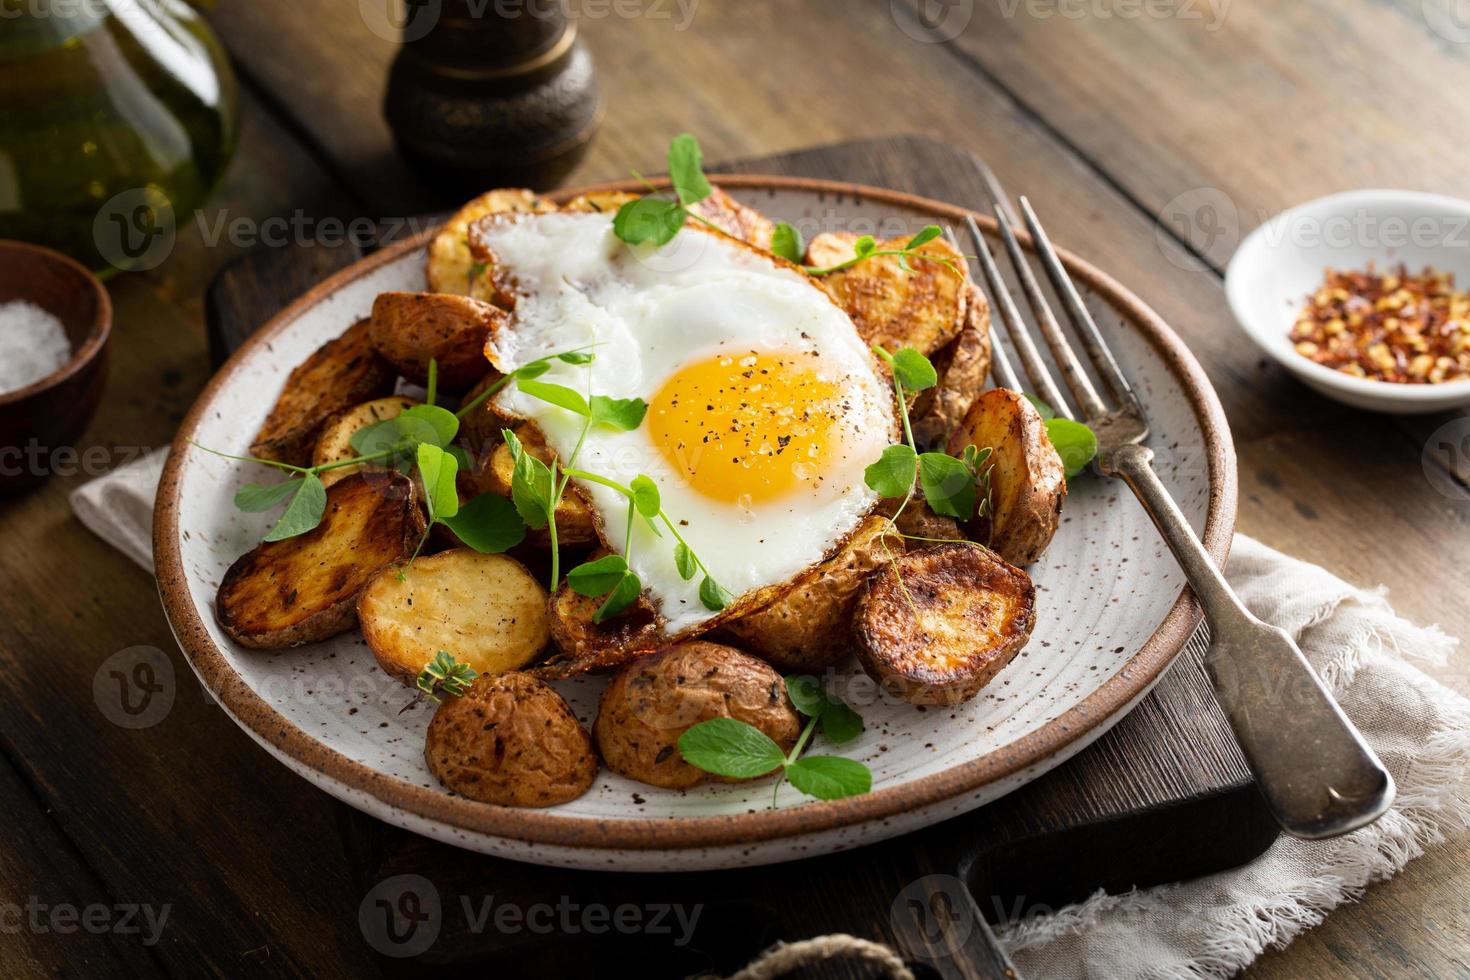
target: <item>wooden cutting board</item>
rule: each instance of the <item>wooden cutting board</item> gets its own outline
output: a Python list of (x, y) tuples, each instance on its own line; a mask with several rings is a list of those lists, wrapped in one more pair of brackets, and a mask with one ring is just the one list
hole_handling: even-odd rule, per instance
[[(1189, 878), (1245, 863), (1263, 852), (1278, 835), (1201, 668), (1202, 636), (1197, 636), (1157, 687), (1127, 718), (1071, 761), (993, 804), (920, 832), (855, 851), (784, 865), (717, 873), (637, 875), (554, 870), (464, 852), (393, 828), (343, 805), (340, 820), (346, 855), (361, 879), (365, 900), (359, 922), (389, 975), (602, 976), (680, 977), (707, 971), (730, 974), (773, 943), (841, 931), (892, 944), (926, 977), (995, 976), (987, 929), (977, 916), (993, 922), (1043, 913), (1102, 889), (1112, 892)], [(936, 141), (905, 137), (852, 142), (739, 161), (711, 170), (823, 177), (888, 187), (983, 209), (991, 204), (974, 157)], [(208, 293), (208, 318), (213, 352), (219, 361), (285, 304), (330, 273), (360, 257), (355, 247), (259, 249), (222, 271)], [(384, 930), (390, 908), (437, 928), (437, 938), (416, 957), (407, 931)], [(833, 961), (801, 975), (828, 978), (871, 976), (863, 966)], [(628, 924), (619, 930), (612, 913), (629, 905)], [(496, 911), (508, 907), (520, 911), (497, 921)]]

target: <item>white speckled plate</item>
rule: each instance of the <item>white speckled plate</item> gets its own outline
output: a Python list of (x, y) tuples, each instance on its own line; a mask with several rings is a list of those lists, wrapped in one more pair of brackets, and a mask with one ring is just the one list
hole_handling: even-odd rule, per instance
[[(843, 751), (873, 768), (875, 789), (865, 796), (820, 804), (783, 788), (778, 809), (770, 809), (771, 782), (705, 786), (682, 792), (659, 790), (604, 772), (583, 798), (548, 810), (509, 809), (445, 793), (427, 771), (421, 754), (430, 711), (409, 689), (383, 675), (357, 634), (277, 654), (244, 650), (227, 640), (213, 619), (214, 595), (223, 572), (267, 529), (267, 516), (238, 514), (230, 503), (237, 485), (261, 476), (256, 467), (204, 454), (188, 445), (190, 439), (227, 452), (244, 452), (290, 369), (369, 310), (381, 290), (423, 290), (423, 237), (373, 255), (324, 283), (269, 322), (214, 378), (183, 423), (160, 488), (154, 533), (160, 589), (171, 624), (195, 671), (232, 717), (273, 755), (329, 793), (392, 824), (468, 848), (541, 864), (631, 870), (701, 869), (783, 861), (889, 838), (979, 806), (1040, 775), (1098, 737), (1147, 694), (1198, 623), (1183, 577), (1143, 511), (1122, 484), (1090, 475), (1074, 482), (1058, 536), (1033, 573), (1038, 586), (1038, 621), (1030, 644), (976, 699), (952, 709), (923, 709), (883, 700), (855, 667), (838, 672), (843, 691), (867, 719), (867, 732)], [(1147, 404), (1161, 475), (1217, 560), (1223, 564), (1236, 514), (1234, 455), (1223, 413), (1202, 371), (1175, 335), (1141, 302), (1088, 264), (1066, 257), (1084, 296)], [(731, 176), (721, 181), (749, 203), (806, 231), (851, 230), (897, 235), (935, 221), (957, 223), (963, 210), (875, 188), (795, 179)], [(583, 722), (590, 725), (603, 679), (587, 678), (559, 685)]]

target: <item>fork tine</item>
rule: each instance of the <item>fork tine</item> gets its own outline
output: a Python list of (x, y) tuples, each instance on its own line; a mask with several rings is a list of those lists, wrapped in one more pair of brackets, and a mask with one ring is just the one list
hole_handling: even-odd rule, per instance
[(993, 300), (1024, 369), (1040, 396), (1060, 415), (1071, 418), (1072, 413), (1041, 357), (1035, 345), (988, 246), (973, 217), (967, 215), (966, 223)]
[[(1026, 224), (1036, 251), (1057, 293), (1061, 298), (1089, 356), (1100, 375), (1118, 401), (1125, 403), (1142, 417), (1142, 406), (1111, 350), (1081, 298), (1027, 198), (1022, 195), (1020, 202)], [(1095, 406), (1099, 415), (1107, 411), (1099, 399)]]
[[(990, 375), (996, 386), (1012, 390), (1020, 390), (1020, 382), (1008, 355), (1001, 343), (993, 317), (988, 326), (991, 350), (991, 358)], [(952, 228), (946, 225), (945, 230), (946, 239), (954, 250), (963, 257), (968, 268), (968, 258), (960, 246)]]
[(1106, 414), (1107, 408), (1082, 366), (1060, 326), (1011, 227), (1004, 219), (1004, 213), (997, 207), (1001, 235), (1009, 258), (1035, 317), (1037, 325), (1050, 348), (1068, 386), (1076, 398), (1083, 415), (1090, 418)]

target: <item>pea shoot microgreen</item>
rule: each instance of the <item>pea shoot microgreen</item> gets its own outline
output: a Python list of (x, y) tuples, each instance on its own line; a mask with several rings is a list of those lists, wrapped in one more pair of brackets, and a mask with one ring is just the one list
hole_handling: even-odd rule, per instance
[(625, 204), (618, 211), (613, 224), (614, 232), (621, 241), (634, 245), (651, 242), (660, 247), (673, 240), (690, 217), (705, 220), (689, 211), (690, 207), (709, 197), (714, 191), (702, 169), (702, 152), (696, 137), (686, 133), (675, 137), (668, 150), (667, 164), (675, 199), (659, 196), (657, 190)]
[(1024, 395), (1038, 411), (1044, 421), (1048, 436), (1064, 463), (1066, 479), (1070, 480), (1084, 471), (1097, 454), (1098, 444), (1095, 432), (1085, 424), (1057, 416), (1052, 406), (1032, 395)]
[(773, 232), (770, 252), (797, 265), (802, 265), (806, 249), (806, 244), (800, 231), (794, 227), (784, 222), (779, 222)]
[(459, 663), (449, 652), (440, 650), (416, 678), (416, 687), (431, 700), (436, 702), (440, 701), (439, 693), (446, 694), (457, 697), (464, 695), (478, 676), (478, 672), (467, 664)]
[(895, 256), (901, 268), (906, 272), (913, 272), (911, 261), (915, 259), (933, 262), (943, 266), (958, 275), (962, 275), (951, 259), (945, 256), (919, 251), (922, 247), (942, 234), (942, 229), (937, 225), (927, 225), (913, 236), (900, 248), (879, 249), (876, 239), (870, 235), (861, 236), (854, 244), (854, 253), (852, 257), (842, 262), (826, 267), (805, 266), (805, 272), (814, 277), (824, 276), (843, 271), (871, 258), (883, 256)]
[(843, 757), (822, 755), (801, 756), (818, 727), (826, 739), (837, 746), (851, 741), (863, 732), (862, 717), (842, 700), (827, 693), (817, 678), (806, 675), (793, 675), (784, 680), (792, 704), (806, 719), (799, 737), (789, 754), (758, 728), (737, 719), (722, 717), (700, 722), (682, 733), (677, 745), (685, 761), (706, 772), (733, 778), (754, 778), (780, 771), (772, 795), (772, 809), (776, 806), (781, 782), (788, 781), (804, 794), (828, 801), (866, 793), (872, 786), (872, 773), (864, 763)]

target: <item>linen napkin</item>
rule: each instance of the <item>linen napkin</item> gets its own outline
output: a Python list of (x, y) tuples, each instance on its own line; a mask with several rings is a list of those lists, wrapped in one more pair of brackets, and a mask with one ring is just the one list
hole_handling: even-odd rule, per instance
[[(1054, 980), (1073, 978), (1218, 978), (1237, 973), (1268, 947), (1285, 945), (1340, 904), (1357, 899), (1369, 884), (1390, 877), (1428, 848), (1470, 828), (1470, 701), (1426, 675), (1413, 664), (1445, 665), (1457, 643), (1435, 627), (1417, 627), (1396, 616), (1383, 589), (1365, 590), (1349, 585), (1319, 567), (1286, 556), (1250, 538), (1237, 535), (1227, 576), (1251, 611), (1290, 632), (1397, 781), (1398, 793), (1393, 809), (1372, 826), (1333, 841), (1306, 842), (1283, 837), (1252, 864), (1189, 882), (1113, 896), (1100, 893), (1080, 904), (1007, 927), (999, 934), (1024, 976)], [(71, 505), (82, 523), (152, 573), (151, 529), (153, 501), (167, 448), (74, 490)]]

